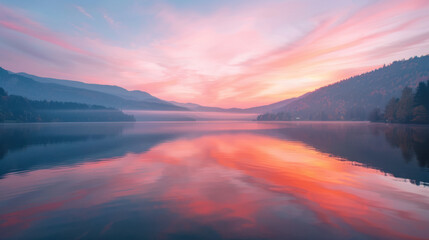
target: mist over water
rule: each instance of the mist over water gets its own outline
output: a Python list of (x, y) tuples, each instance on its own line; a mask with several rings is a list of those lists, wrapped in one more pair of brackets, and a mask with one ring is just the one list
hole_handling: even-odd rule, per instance
[(229, 122), (174, 122), (12, 124), (0, 124), (0, 230), (2, 239), (77, 239), (81, 238), (164, 239), (249, 239), (395, 239), (426, 238), (429, 234), (429, 131), (429, 127), (345, 122), (268, 122), (233, 121)]
[(132, 115), (136, 118), (136, 121), (238, 121), (255, 120), (258, 114), (254, 113), (236, 113), (214, 112), (205, 112), (183, 111), (154, 111), (132, 110), (125, 110), (124, 113)]

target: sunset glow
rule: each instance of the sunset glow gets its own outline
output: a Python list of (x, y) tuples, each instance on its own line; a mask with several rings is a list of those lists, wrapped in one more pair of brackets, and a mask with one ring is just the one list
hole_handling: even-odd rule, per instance
[(120, 86), (132, 90), (143, 90), (163, 99), (184, 102), (192, 102), (210, 106), (233, 107), (248, 107), (270, 103), (303, 94), (317, 88), (378, 67), (396, 60), (427, 54), (429, 47), (429, 2), (425, 0), (343, 1), (253, 1), (214, 1), (210, 3), (203, 1), (103, 1), (103, 5), (90, 1), (46, 1), (45, 5), (34, 1), (2, 0), (0, 4), (0, 66), (15, 72), (24, 72), (41, 76)]

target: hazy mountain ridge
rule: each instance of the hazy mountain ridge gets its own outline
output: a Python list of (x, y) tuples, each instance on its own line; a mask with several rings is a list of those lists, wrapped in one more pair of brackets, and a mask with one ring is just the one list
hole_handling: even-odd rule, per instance
[(0, 68), (0, 86), (6, 89), (9, 93), (19, 95), (36, 100), (48, 100), (74, 102), (126, 109), (141, 110), (188, 110), (200, 112), (260, 113), (268, 113), (258, 119), (263, 120), (289, 120), (298, 118), (308, 120), (366, 120), (369, 112), (376, 107), (383, 108), (392, 97), (398, 97), (405, 86), (414, 88), (422, 81), (429, 79), (429, 55), (416, 57), (406, 60), (396, 61), (389, 65), (369, 72), (346, 79), (305, 94), (301, 96), (266, 105), (249, 108), (230, 108), (210, 107), (192, 103), (181, 103), (173, 101), (168, 102), (157, 98), (144, 91), (129, 91), (121, 87), (110, 85), (89, 84), (75, 81), (40, 77), (23, 73), (14, 74)]
[(220, 112), (241, 113), (262, 113), (283, 107), (297, 99), (295, 98), (290, 98), (292, 99), (281, 100), (283, 101), (273, 103), (271, 104), (254, 107), (248, 108), (230, 108), (210, 107), (201, 105), (193, 103), (182, 103), (174, 101), (170, 101), (171, 103), (176, 105), (179, 106), (187, 108), (193, 111), (208, 112)]
[[(89, 104), (96, 104), (123, 109), (136, 110), (189, 110), (199, 112), (217, 112), (240, 113), (262, 113), (283, 107), (296, 99), (294, 98), (285, 100), (271, 104), (248, 108), (226, 108), (205, 106), (193, 103), (182, 103), (174, 101), (165, 101), (155, 97), (148, 93), (137, 90), (129, 91), (121, 87), (112, 85), (90, 84), (77, 81), (43, 77), (33, 75), (22, 72), (15, 73), (5, 70), (9, 74), (17, 78), (13, 84), (3, 81), (0, 74), (0, 87), (4, 87), (7, 91), (13, 94), (20, 95), (36, 100), (68, 101)], [(70, 92), (74, 92), (73, 96), (69, 96)], [(21, 85), (33, 86), (29, 88)]]
[(251, 111), (257, 113), (263, 113), (269, 111), (275, 111), (275, 110), (286, 106), (297, 100), (299, 97), (297, 98), (293, 98), (287, 99), (274, 103), (266, 105), (254, 107), (246, 109), (246, 110)]
[[(36, 78), (45, 80), (45, 82), (40, 82), (36, 80), (26, 77), (21, 74), (12, 74), (4, 69), (0, 68), (0, 87), (3, 87), (8, 93), (25, 97), (34, 100), (43, 100), (54, 101), (73, 102), (94, 105), (99, 105), (123, 109), (154, 110), (188, 110), (188, 109), (174, 105), (156, 98), (144, 92), (139, 92), (136, 94), (142, 98), (144, 96), (148, 97), (149, 101), (125, 99), (119, 96), (99, 91), (91, 90), (88, 88), (105, 88), (110, 92), (114, 91), (119, 92), (125, 92), (128, 90), (114, 86), (99, 85), (76, 82), (70, 83), (72, 81), (41, 78)], [(87, 88), (82, 88), (67, 86), (66, 85), (86, 86)], [(48, 82), (54, 80), (63, 84), (53, 83)]]
[(298, 118), (308, 120), (366, 120), (369, 112), (376, 107), (383, 108), (391, 98), (400, 96), (401, 92), (404, 87), (408, 87), (415, 88), (421, 82), (429, 79), (429, 55), (419, 57), (414, 57), (407, 60), (396, 61), (391, 64), (366, 73), (349, 78), (341, 81), (318, 89), (312, 92), (305, 94), (283, 107), (276, 109), (267, 114), (259, 116), (258, 120), (289, 120)]
[(175, 104), (173, 105), (184, 107), (189, 109), (193, 111), (202, 112), (237, 112), (242, 111), (245, 109), (235, 108), (227, 108), (213, 107), (205, 106), (193, 103), (182, 103), (174, 101), (170, 101), (170, 103)]
[(16, 74), (29, 78), (30, 78), (36, 81), (44, 83), (52, 83), (72, 87), (79, 88), (111, 94), (128, 100), (143, 101), (162, 103), (166, 103), (167, 102), (162, 100), (157, 98), (146, 92), (140, 91), (139, 90), (129, 91), (121, 87), (113, 85), (91, 84), (72, 80), (68, 80), (51, 78), (41, 77), (21, 72)]

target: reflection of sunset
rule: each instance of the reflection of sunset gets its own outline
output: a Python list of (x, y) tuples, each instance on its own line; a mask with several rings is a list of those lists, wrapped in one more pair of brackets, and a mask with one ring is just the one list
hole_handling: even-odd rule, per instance
[[(164, 209), (170, 212), (171, 218), (163, 230), (165, 234), (181, 231), (191, 231), (195, 227), (192, 223), (208, 226), (224, 237), (276, 237), (293, 232), (292, 228), (298, 224), (311, 225), (315, 228), (334, 227), (342, 237), (349, 237), (349, 233), (386, 237), (424, 238), (429, 214), (429, 192), (426, 188), (395, 179), (378, 171), (344, 161), (319, 152), (300, 142), (286, 141), (260, 135), (244, 134), (207, 135), (200, 137), (179, 139), (161, 144), (141, 154), (129, 154), (120, 158), (55, 169), (33, 171), (25, 174), (9, 175), (0, 182), (1, 195), (0, 200), (9, 204), (8, 212), (0, 212), (0, 229), (11, 234), (21, 228), (27, 228), (36, 222), (49, 217), (49, 212), (93, 208), (126, 198), (139, 211), (141, 201), (157, 202), (153, 208)], [(43, 184), (43, 189), (31, 198), (32, 204), (23, 209), (20, 204), (12, 202), (15, 189), (30, 189), (35, 184)], [(76, 218), (87, 218), (95, 214), (92, 210), (84, 215), (76, 214)], [(115, 227), (115, 218), (102, 231), (106, 232)], [(60, 178), (60, 183), (49, 180)]]

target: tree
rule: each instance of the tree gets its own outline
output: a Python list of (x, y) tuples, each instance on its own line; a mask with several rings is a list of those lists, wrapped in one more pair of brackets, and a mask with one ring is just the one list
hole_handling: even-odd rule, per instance
[(7, 92), (2, 88), (0, 88), (0, 96), (7, 96)]
[(396, 98), (392, 98), (388, 103), (386, 106), (385, 111), (385, 119), (389, 122), (395, 122), (396, 120), (396, 114), (398, 102), (399, 100)]
[(425, 82), (420, 82), (416, 90), (416, 93), (414, 98), (415, 106), (419, 106), (422, 105), (426, 107), (426, 102), (428, 98), (428, 87)]
[(429, 116), (428, 112), (424, 106), (423, 105), (419, 105), (413, 109), (413, 117), (412, 122), (415, 123), (429, 123)]
[(407, 87), (405, 87), (402, 92), (402, 94), (400, 100), (399, 100), (397, 109), (396, 114), (396, 118), (398, 122), (403, 123), (407, 123), (411, 121), (412, 119), (412, 110), (414, 103), (414, 96), (411, 88)]
[(429, 112), (429, 80), (428, 80), (426, 85), (426, 89), (425, 94), (423, 105), (425, 106), (426, 110), (428, 110)]
[(382, 113), (381, 115), (381, 110), (378, 108), (373, 109), (370, 113), (369, 112), (368, 120), (372, 122), (378, 122), (383, 120)]

